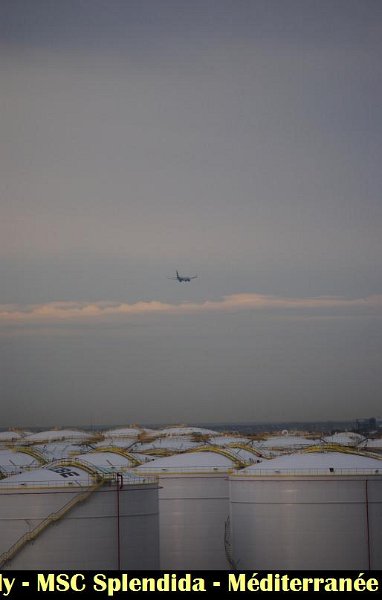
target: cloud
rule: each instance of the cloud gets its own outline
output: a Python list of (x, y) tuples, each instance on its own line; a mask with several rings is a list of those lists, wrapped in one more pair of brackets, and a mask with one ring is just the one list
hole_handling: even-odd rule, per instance
[(185, 302), (178, 304), (172, 304), (154, 300), (131, 303), (112, 301), (84, 302), (69, 301), (63, 302), (53, 302), (30, 305), (18, 305), (14, 304), (0, 305), (0, 324), (80, 322), (95, 321), (106, 319), (120, 319), (126, 317), (161, 314), (175, 315), (198, 314), (212, 312), (225, 312), (252, 310), (293, 311), (320, 311), (354, 309), (358, 312), (364, 308), (368, 313), (372, 310), (380, 311), (382, 307), (382, 295), (371, 295), (364, 298), (358, 298), (350, 299), (337, 296), (324, 296), (308, 298), (281, 297), (269, 295), (244, 293), (225, 296), (219, 300), (207, 300), (200, 302)]

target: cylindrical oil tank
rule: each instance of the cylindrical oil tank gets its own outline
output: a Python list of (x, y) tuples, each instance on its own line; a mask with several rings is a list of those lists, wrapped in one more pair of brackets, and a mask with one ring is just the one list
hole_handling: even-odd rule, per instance
[(35, 468), (41, 466), (45, 462), (40, 453), (33, 450), (24, 449), (20, 449), (6, 449), (0, 450), (0, 478), (22, 472), (23, 470)]
[(150, 429), (145, 428), (136, 426), (126, 427), (117, 428), (109, 430), (103, 432), (103, 437), (105, 442), (109, 445), (116, 445), (117, 440), (125, 442), (126, 447), (135, 442), (139, 440), (144, 440), (151, 439), (157, 435), (155, 431)]
[(208, 438), (211, 436), (218, 435), (218, 432), (209, 429), (193, 426), (186, 426), (183, 425), (179, 426), (168, 426), (160, 430), (156, 430), (156, 434), (162, 436), (177, 436), (182, 435), (191, 436), (201, 436), (204, 438)]
[(330, 570), (362, 570), (382, 568), (382, 461), (356, 454), (333, 452), (319, 452), (281, 456), (247, 468), (230, 475), (230, 517), (231, 533), (229, 545), (234, 565), (241, 569), (273, 570), (301, 569)]
[(158, 485), (156, 480), (128, 475), (98, 477), (96, 471), (92, 472), (78, 466), (65, 464), (35, 470), (5, 479), (0, 482), (0, 569), (66, 570), (151, 569), (159, 569), (159, 538)]
[(165, 456), (194, 449), (203, 446), (204, 442), (193, 441), (190, 436), (165, 436), (157, 438), (149, 442), (137, 442), (129, 449), (131, 452), (144, 453), (155, 456)]
[(58, 441), (45, 444), (35, 444), (29, 447), (35, 452), (38, 452), (44, 459), (46, 463), (70, 458), (72, 456), (82, 454), (92, 449), (92, 446), (85, 443), (83, 444), (78, 444), (67, 441)]
[(7, 431), (0, 431), (0, 447), (7, 444), (12, 444), (17, 442), (21, 440), (24, 434), (20, 433), (22, 432), (9, 430)]
[(366, 440), (368, 441), (367, 442), (366, 446), (367, 450), (373, 452), (373, 453), (382, 454), (382, 437), (378, 437), (380, 438)]
[(228, 472), (236, 466), (235, 459), (226, 452), (204, 451), (184, 453), (158, 459), (140, 466), (134, 471), (140, 474), (148, 473), (157, 475), (159, 480), (160, 544), (160, 566), (161, 570), (220, 569), (229, 569), (225, 546), (225, 536), (229, 513), (228, 482)]
[(57, 429), (53, 430), (45, 430), (28, 434), (23, 438), (23, 442), (27, 444), (32, 444), (51, 443), (55, 441), (69, 441), (79, 443), (84, 443), (93, 439), (97, 439), (98, 436), (96, 436), (92, 433), (73, 429)]
[(328, 444), (333, 444), (342, 446), (355, 447), (365, 447), (367, 440), (364, 436), (354, 432), (338, 432), (329, 436), (323, 437), (323, 443)]
[(113, 448), (109, 448), (100, 449), (76, 456), (76, 462), (91, 466), (98, 468), (102, 470), (106, 468), (109, 472), (114, 471), (125, 471), (140, 464), (140, 461), (126, 451), (117, 447)]
[(262, 452), (271, 451), (275, 455), (286, 453), (296, 452), (302, 449), (320, 445), (321, 444), (321, 440), (317, 438), (307, 438), (302, 435), (293, 435), (285, 434), (283, 435), (273, 435), (258, 443), (257, 448)]

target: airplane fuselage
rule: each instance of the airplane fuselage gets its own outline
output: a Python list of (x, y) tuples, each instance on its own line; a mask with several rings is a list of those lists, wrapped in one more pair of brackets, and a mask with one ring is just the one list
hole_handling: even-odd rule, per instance
[(175, 280), (179, 282), (189, 282), (193, 279), (197, 278), (197, 275), (193, 276), (180, 276), (177, 270), (176, 273), (176, 277), (169, 277), (169, 279), (171, 279)]

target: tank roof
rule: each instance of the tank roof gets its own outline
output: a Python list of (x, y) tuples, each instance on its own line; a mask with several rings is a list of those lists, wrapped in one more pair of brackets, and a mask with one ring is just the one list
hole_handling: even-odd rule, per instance
[(27, 453), (15, 450), (5, 449), (7, 450), (0, 450), (0, 467), (9, 466), (26, 466), (41, 465), (37, 458)]
[(149, 450), (161, 449), (165, 449), (177, 451), (183, 451), (198, 447), (204, 444), (204, 442), (197, 442), (190, 439), (186, 436), (168, 436), (157, 438), (149, 442), (138, 442), (133, 445), (130, 449), (139, 452), (143, 452)]
[(156, 457), (152, 455), (148, 454), (145, 454), (137, 452), (131, 452), (131, 454), (137, 461), (142, 463), (154, 461)]
[(0, 431), (0, 442), (10, 442), (20, 440), (23, 436), (24, 435), (19, 432), (13, 431)]
[(91, 448), (87, 445), (81, 445), (73, 443), (66, 441), (61, 442), (50, 442), (46, 444), (33, 445), (33, 449), (39, 451), (44, 457), (48, 461), (58, 460), (70, 457), (74, 454), (80, 454), (86, 452)]
[(255, 475), (300, 474), (305, 474), (307, 475), (337, 473), (338, 474), (377, 473), (382, 474), (382, 460), (377, 459), (350, 453), (334, 452), (316, 452), (314, 453), (299, 453), (280, 456), (245, 468), (240, 473), (247, 475), (251, 474)]
[(128, 468), (132, 466), (133, 462), (129, 457), (120, 454), (115, 452), (110, 451), (106, 451), (102, 452), (98, 451), (96, 452), (90, 452), (73, 457), (76, 459), (76, 462), (90, 464), (96, 467), (121, 468)]
[(211, 441), (215, 447), (216, 446), (228, 446), (231, 444), (238, 444), (236, 443), (244, 444), (248, 444), (250, 443), (250, 439), (246, 437), (241, 436), (227, 435), (229, 434), (225, 435), (219, 435), (214, 437)]
[(377, 438), (375, 439), (368, 439), (366, 443), (366, 447), (369, 448), (382, 448), (382, 438)]
[(123, 437), (136, 438), (145, 433), (151, 433), (153, 430), (148, 430), (138, 426), (134, 426), (130, 427), (123, 427), (111, 429), (104, 432), (104, 437)]
[(330, 436), (324, 437), (323, 440), (326, 443), (336, 444), (348, 446), (357, 446), (361, 444), (366, 441), (365, 437), (359, 434), (352, 432), (338, 432)]
[(295, 448), (319, 444), (322, 442), (318, 439), (308, 439), (302, 436), (288, 435), (283, 435), (281, 436), (274, 436), (270, 437), (263, 441), (258, 444), (259, 449), (264, 448), (278, 448), (282, 449), (287, 448)]
[(92, 444), (92, 448), (104, 448), (106, 449), (111, 447), (118, 447), (126, 450), (131, 448), (137, 443), (136, 438), (129, 438), (119, 437), (109, 437), (101, 441)]
[(169, 426), (155, 432), (159, 435), (171, 436), (174, 435), (176, 436), (181, 435), (195, 435), (193, 434), (202, 435), (218, 435), (218, 432), (209, 429), (197, 427), (189, 426)]
[(202, 470), (207, 472), (211, 471), (226, 471), (235, 467), (234, 458), (230, 459), (228, 456), (212, 451), (207, 451), (203, 452), (189, 452), (160, 458), (145, 464), (141, 465), (134, 470), (139, 473), (147, 472), (179, 471), (189, 472)]
[(93, 434), (88, 433), (84, 431), (68, 429), (64, 429), (60, 430), (53, 430), (41, 431), (27, 435), (24, 439), (24, 442), (40, 442), (47, 441), (51, 442), (57, 440), (87, 440), (93, 437)]
[(86, 486), (93, 483), (93, 479), (86, 470), (77, 466), (73, 467), (65, 467), (58, 465), (54, 466), (38, 468), (31, 471), (25, 471), (19, 474), (8, 477), (0, 481), (0, 490), (9, 487), (17, 486), (30, 487), (55, 487), (78, 486)]

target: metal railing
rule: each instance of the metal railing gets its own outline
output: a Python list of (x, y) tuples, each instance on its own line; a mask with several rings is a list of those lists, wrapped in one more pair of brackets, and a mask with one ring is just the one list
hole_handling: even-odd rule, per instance
[(98, 478), (93, 477), (89, 474), (87, 479), (75, 480), (77, 479), (59, 481), (56, 479), (51, 479), (23, 481), (7, 481), (7, 478), (0, 480), (0, 492), (9, 489), (21, 491), (26, 490), (30, 488), (35, 489), (39, 488), (59, 490), (65, 492), (70, 488), (79, 490), (93, 487), (97, 483), (111, 483), (115, 482), (118, 474), (123, 476), (123, 486), (146, 484), (153, 484), (157, 483), (157, 477), (153, 475), (149, 476), (143, 474), (133, 473), (127, 473), (120, 470), (119, 471), (105, 467), (98, 467)]
[[(233, 471), (235, 467), (219, 466), (191, 466), (157, 467), (153, 467), (145, 466), (144, 471), (133, 471), (138, 475), (141, 473), (146, 472), (149, 474), (155, 474), (159, 476), (162, 474), (168, 474), (172, 475), (181, 474), (189, 474), (193, 475), (204, 474), (214, 474), (219, 473), (223, 474), (223, 475)], [(147, 465), (151, 465), (148, 462)]]
[(94, 478), (91, 480), (90, 475), (87, 481), (83, 480), (59, 481), (57, 479), (47, 480), (48, 479), (41, 480), (19, 481), (15, 480), (11, 481), (7, 481), (7, 478), (0, 481), (0, 492), (5, 489), (11, 489), (18, 488), (16, 489), (41, 488), (76, 488), (78, 489), (90, 487), (94, 484)]
[(380, 469), (360, 468), (340, 468), (332, 467), (310, 468), (303, 468), (295, 467), (297, 468), (263, 469), (257, 468), (251, 472), (235, 471), (231, 474), (243, 478), (241, 477), (251, 478), (259, 476), (295, 475), (314, 476), (318, 475), (322, 476), (339, 475), (382, 475), (382, 464)]

